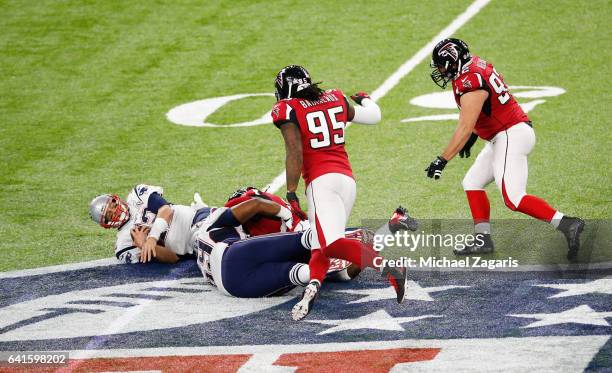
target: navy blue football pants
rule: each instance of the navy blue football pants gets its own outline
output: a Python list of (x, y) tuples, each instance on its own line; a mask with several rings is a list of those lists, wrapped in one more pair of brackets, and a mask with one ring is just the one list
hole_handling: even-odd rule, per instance
[(303, 247), (301, 243), (302, 232), (295, 233), (283, 233), (253, 237), (238, 241), (228, 246), (222, 258), (221, 273), (224, 288), (232, 295), (236, 297), (251, 298), (262, 297), (279, 294), (289, 290), (295, 286), (290, 280), (290, 271), (298, 263), (308, 263), (310, 256), (310, 251)]

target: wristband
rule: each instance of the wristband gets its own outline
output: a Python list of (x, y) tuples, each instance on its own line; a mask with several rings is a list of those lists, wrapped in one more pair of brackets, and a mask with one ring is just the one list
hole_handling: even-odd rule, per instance
[(275, 215), (280, 218), (284, 221), (286, 221), (292, 218), (292, 214), (290, 210), (283, 206), (278, 205), (280, 206), (280, 211)]
[(168, 229), (168, 222), (164, 219), (160, 218), (156, 218), (152, 226), (147, 238), (152, 237), (158, 240), (162, 233)]

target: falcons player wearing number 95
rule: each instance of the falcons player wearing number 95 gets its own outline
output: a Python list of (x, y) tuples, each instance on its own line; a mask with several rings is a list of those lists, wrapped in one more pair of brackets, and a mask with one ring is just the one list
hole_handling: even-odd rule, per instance
[[(361, 268), (374, 267), (375, 258), (381, 259), (371, 246), (345, 237), (345, 228), (356, 197), (356, 185), (345, 148), (345, 127), (349, 121), (365, 124), (377, 124), (381, 118), (380, 107), (365, 93), (361, 92), (350, 97), (358, 104), (353, 106), (339, 89), (323, 90), (316, 83), (312, 83), (309, 73), (301, 66), (291, 65), (282, 69), (277, 75), (275, 83), (277, 101), (271, 112), (273, 122), (280, 130), (284, 139), (286, 151), (287, 198), (295, 213), (305, 216), (300, 207), (296, 193), (301, 171), (306, 187), (308, 216), (312, 229), (312, 250), (310, 262), (310, 281), (300, 300), (292, 310), (292, 319), (297, 320), (304, 318), (311, 310), (332, 258), (348, 260)], [(384, 267), (382, 271), (396, 291), (398, 303), (403, 301), (407, 271)]]
[(445, 150), (426, 169), (429, 178), (439, 179), (446, 163), (458, 154), (462, 157), (469, 157), (471, 148), (479, 136), (487, 142), (464, 178), (463, 183), (474, 222), (477, 239), (474, 244), (454, 253), (460, 255), (493, 252), (493, 243), (490, 234), (490, 204), (484, 188), (494, 180), (507, 207), (551, 224), (565, 235), (569, 248), (567, 256), (568, 260), (575, 260), (579, 247), (579, 237), (585, 224), (581, 219), (565, 216), (542, 199), (526, 192), (528, 172), (528, 156), (535, 144), (535, 135), (531, 122), (509, 91), (502, 77), (491, 64), (479, 57), (471, 55), (466, 43), (460, 39), (449, 38), (441, 41), (434, 47), (431, 64), (432, 70), (431, 77), (436, 84), (443, 88), (451, 81), (455, 100), (460, 110), (459, 123)]

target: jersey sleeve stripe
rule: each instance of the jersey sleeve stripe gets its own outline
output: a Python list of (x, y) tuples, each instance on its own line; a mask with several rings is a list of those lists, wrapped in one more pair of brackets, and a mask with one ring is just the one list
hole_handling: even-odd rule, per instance
[(479, 87), (483, 87), (483, 83), (481, 75), (479, 73), (475, 73), (475, 74), (477, 77), (479, 81)]
[(127, 251), (134, 249), (138, 249), (137, 248), (136, 246), (128, 246), (130, 247), (126, 247), (116, 252), (115, 254), (118, 260), (120, 258), (121, 254), (122, 254)]

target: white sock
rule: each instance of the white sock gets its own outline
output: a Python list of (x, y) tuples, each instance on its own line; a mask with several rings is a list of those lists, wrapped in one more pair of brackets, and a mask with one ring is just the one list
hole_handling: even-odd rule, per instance
[(491, 234), (491, 227), (489, 222), (482, 222), (477, 224), (476, 224), (474, 229), (476, 234)]
[(554, 228), (558, 228), (560, 222), (564, 215), (564, 214), (559, 211), (556, 211), (553, 217), (550, 222), (550, 223)]
[(305, 286), (309, 284), (310, 278), (310, 273), (309, 266), (305, 264), (301, 263), (296, 263), (290, 271), (289, 276), (291, 283), (297, 286)]

